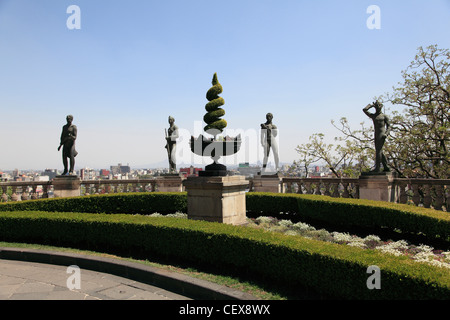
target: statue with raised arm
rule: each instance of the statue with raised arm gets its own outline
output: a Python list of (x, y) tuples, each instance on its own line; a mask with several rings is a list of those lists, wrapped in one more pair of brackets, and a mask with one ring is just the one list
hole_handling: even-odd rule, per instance
[(169, 116), (169, 120), (168, 121), (170, 126), (169, 127), (166, 131), (166, 144), (165, 148), (166, 148), (168, 153), (169, 167), (169, 172), (172, 173), (176, 173), (176, 140), (179, 136), (178, 131), (178, 127), (174, 124), (175, 120), (172, 116)]
[[(383, 172), (389, 172), (390, 170), (387, 164), (387, 160), (383, 152), (383, 148), (386, 139), (389, 134), (390, 130), (390, 124), (388, 116), (382, 113), (382, 109), (383, 105), (378, 100), (373, 103), (366, 106), (363, 111), (367, 116), (373, 120), (374, 130), (375, 152), (376, 152), (375, 163), (375, 168), (371, 172), (380, 172), (381, 165), (383, 165)], [(368, 110), (372, 108), (376, 109), (374, 113), (370, 113)]]
[(278, 130), (276, 126), (272, 123), (273, 115), (272, 113), (267, 113), (266, 118), (267, 121), (261, 125), (261, 143), (263, 147), (264, 152), (263, 167), (263, 171), (265, 171), (267, 164), (271, 148), (273, 151), (274, 157), (276, 170), (278, 173), (279, 164), (278, 151), (278, 147), (277, 143), (276, 138), (278, 134)]
[[(62, 154), (64, 169), (63, 175), (73, 175), (74, 168), (75, 162), (75, 158), (78, 153), (75, 148), (75, 141), (77, 137), (77, 127), (73, 123), (73, 116), (69, 114), (66, 118), (67, 124), (63, 126), (61, 135), (60, 140), (60, 144), (58, 148), (58, 152), (63, 147)], [(70, 162), (70, 166), (68, 169), (68, 159)]]

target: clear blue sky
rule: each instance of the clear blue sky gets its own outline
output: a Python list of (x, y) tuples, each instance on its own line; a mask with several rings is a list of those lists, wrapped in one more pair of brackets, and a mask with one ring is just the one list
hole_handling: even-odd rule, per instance
[[(450, 0), (419, 1), (415, 0), (346, 0), (342, 1), (260, 0), (232, 0), (228, 1), (184, 0), (155, 1), (143, 0), (0, 0), (0, 170), (62, 168), (61, 155), (57, 150), (61, 130), (67, 114), (72, 114), (79, 131), (77, 167), (107, 168), (120, 162), (135, 167), (167, 161), (164, 136), (168, 115), (174, 116), (177, 124), (184, 132), (195, 133), (195, 126), (205, 115), (206, 92), (211, 86), (212, 76), (216, 71), (224, 90), (227, 129), (257, 131), (267, 112), (275, 114), (273, 121), (280, 129), (280, 157), (282, 162), (291, 162), (297, 158), (295, 146), (306, 142), (311, 133), (324, 132), (331, 141), (337, 133), (329, 121), (347, 117), (353, 126), (367, 120), (361, 109), (376, 97), (390, 91), (401, 79), (401, 73), (413, 59), (419, 46), (437, 45), (441, 48), (450, 48)], [(77, 5), (81, 10), (81, 29), (69, 30), (65, 24), (71, 14), (65, 12), (70, 5)], [(366, 20), (371, 16), (365, 10), (371, 5), (378, 5), (381, 11), (381, 29), (367, 29)], [(247, 146), (238, 161), (247, 161), (262, 158), (262, 154), (256, 155), (254, 146)], [(185, 158), (191, 151), (183, 150)], [(180, 148), (188, 146), (180, 142)]]

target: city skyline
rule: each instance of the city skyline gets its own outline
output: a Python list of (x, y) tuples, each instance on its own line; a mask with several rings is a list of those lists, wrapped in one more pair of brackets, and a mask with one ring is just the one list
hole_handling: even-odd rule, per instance
[[(280, 162), (291, 163), (298, 158), (295, 147), (306, 142), (313, 133), (323, 132), (330, 143), (338, 132), (330, 123), (345, 116), (354, 128), (361, 122), (369, 123), (361, 109), (376, 97), (391, 91), (401, 79), (401, 71), (407, 68), (417, 52), (417, 48), (436, 44), (441, 48), (450, 48), (450, 0), (433, 0), (425, 4), (418, 1), (323, 1), (318, 3), (296, 0), (277, 2), (265, 0), (229, 1), (225, 4), (198, 0), (190, 2), (176, 0), (161, 2), (148, 1), (24, 0), (18, 1), (0, 0), (0, 58), (2, 69), (0, 76), (0, 170), (62, 168), (61, 153), (57, 151), (62, 127), (68, 114), (72, 114), (78, 128), (76, 168), (107, 168), (118, 163), (128, 163), (135, 168), (167, 163), (164, 131), (168, 126), (168, 116), (174, 116), (176, 125), (182, 130), (178, 159), (184, 165), (209, 164), (211, 160), (193, 156), (187, 146), (187, 138), (201, 133), (207, 91), (211, 86), (212, 75), (216, 72), (223, 89), (226, 128), (230, 133), (245, 132), (248, 139), (240, 153), (224, 162), (234, 163), (263, 161), (257, 130), (268, 112), (274, 113), (273, 121), (279, 128)], [(74, 5), (80, 10), (77, 22), (76, 11), (68, 10)], [(375, 5), (380, 16), (368, 9)], [(402, 107), (390, 108), (401, 112)], [(379, 24), (371, 29), (370, 23)]]

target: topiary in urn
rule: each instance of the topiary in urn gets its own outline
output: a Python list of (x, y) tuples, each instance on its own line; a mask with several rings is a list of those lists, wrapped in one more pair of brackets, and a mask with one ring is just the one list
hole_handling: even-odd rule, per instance
[(217, 73), (214, 73), (212, 81), (212, 86), (207, 92), (206, 96), (208, 103), (204, 106), (207, 112), (203, 118), (206, 124), (203, 130), (214, 137), (212, 138), (208, 138), (202, 135), (197, 138), (192, 137), (190, 142), (191, 150), (194, 153), (201, 156), (210, 156), (215, 162), (205, 167), (205, 171), (199, 173), (203, 176), (223, 176), (227, 174), (227, 167), (217, 162), (221, 156), (227, 156), (235, 154), (240, 149), (241, 143), (241, 137), (239, 134), (236, 138), (224, 137), (218, 140), (217, 136), (222, 133), (224, 128), (227, 126), (227, 122), (220, 118), (225, 115), (225, 111), (222, 107), (225, 103), (224, 99), (218, 95), (224, 90), (218, 80)]
[(227, 126), (227, 122), (223, 119), (220, 118), (225, 115), (225, 111), (222, 107), (225, 103), (224, 99), (218, 95), (223, 91), (222, 85), (218, 82), (217, 73), (214, 74), (212, 81), (212, 86), (207, 92), (206, 97), (209, 102), (205, 106), (207, 113), (205, 114), (203, 119), (207, 125), (203, 128), (205, 132), (210, 132), (215, 137), (218, 133), (222, 133), (224, 128)]

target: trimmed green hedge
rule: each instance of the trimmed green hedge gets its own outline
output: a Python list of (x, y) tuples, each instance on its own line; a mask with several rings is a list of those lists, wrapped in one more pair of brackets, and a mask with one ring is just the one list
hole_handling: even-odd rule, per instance
[[(32, 212), (0, 212), (0, 240), (14, 242), (29, 242), (87, 248), (107, 252), (136, 252), (145, 253), (150, 260), (153, 255), (181, 259), (186, 262), (220, 267), (224, 270), (233, 270), (242, 274), (256, 275), (270, 283), (276, 282), (294, 288), (298, 286), (306, 286), (328, 296), (352, 299), (450, 299), (450, 270), (415, 262), (406, 257), (399, 257), (383, 254), (375, 250), (367, 250), (270, 232), (252, 228), (184, 219), (146, 217), (142, 215)], [(381, 290), (369, 290), (366, 285), (368, 277), (367, 268), (372, 265), (378, 266), (381, 271)]]
[(15, 202), (0, 203), (0, 211), (28, 211), (32, 210), (54, 212), (70, 212), (103, 213), (151, 214), (156, 212), (164, 214), (179, 212), (187, 213), (187, 198), (186, 193), (171, 193), (154, 192), (150, 193), (122, 193), (62, 198), (41, 199)]
[(450, 242), (450, 213), (403, 204), (357, 199), (336, 198), (318, 195), (283, 194), (269, 193), (250, 193), (246, 199), (248, 211), (256, 215), (269, 215), (281, 212), (286, 213), (286, 220), (291, 214), (301, 219), (311, 219), (325, 222), (332, 225), (345, 227), (388, 228), (392, 230), (399, 229), (403, 233), (422, 234)]
[[(247, 213), (254, 216), (279, 214), (281, 211), (286, 219), (293, 218), (320, 221), (328, 224), (345, 228), (352, 227), (360, 227), (376, 229), (382, 227), (391, 230), (399, 229), (403, 234), (423, 234), (430, 238), (436, 238), (446, 241), (450, 241), (450, 213), (408, 205), (358, 199), (352, 199), (336, 198), (318, 195), (308, 195), (273, 193), (260, 193), (252, 192), (246, 194)], [(27, 211), (31, 210), (55, 212), (117, 213), (140, 214), (187, 212), (187, 193), (130, 193), (76, 197), (72, 198), (56, 198), (4, 203), (0, 204), (0, 211)]]

